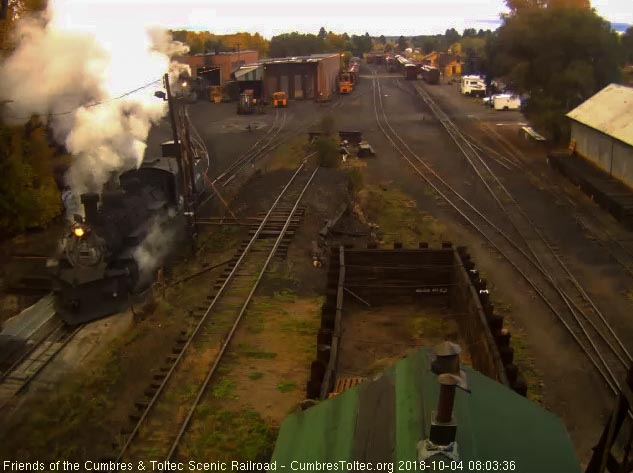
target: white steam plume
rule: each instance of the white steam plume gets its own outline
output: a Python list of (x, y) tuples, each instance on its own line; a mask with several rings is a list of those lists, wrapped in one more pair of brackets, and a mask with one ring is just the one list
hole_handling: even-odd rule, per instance
[(155, 272), (168, 254), (176, 235), (176, 231), (173, 225), (168, 225), (169, 221), (168, 216), (161, 216), (155, 218), (150, 227), (150, 230), (141, 244), (135, 248), (133, 255), (138, 265), (141, 284), (153, 279)]
[[(153, 96), (153, 92), (161, 87), (160, 78), (168, 71), (178, 74), (184, 67), (170, 62), (170, 56), (186, 53), (186, 47), (181, 43), (173, 42), (165, 29), (144, 24), (142, 15), (125, 13), (126, 5), (114, 2), (111, 7), (121, 9), (120, 15), (104, 19), (90, 10), (89, 3), (72, 0), (49, 0), (47, 11), (42, 15), (21, 20), (16, 28), (18, 47), (0, 66), (0, 102), (7, 101), (5, 119), (24, 123), (32, 113), (48, 117), (56, 140), (64, 145), (75, 158), (67, 176), (67, 181), (75, 195), (88, 191), (99, 191), (112, 173), (139, 166), (142, 160), (150, 127), (166, 114), (166, 103)], [(155, 85), (127, 94), (154, 81)]]

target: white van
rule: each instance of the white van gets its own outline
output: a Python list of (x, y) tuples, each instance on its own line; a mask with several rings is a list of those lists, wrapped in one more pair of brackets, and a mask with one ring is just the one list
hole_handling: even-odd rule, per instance
[(464, 95), (474, 95), (485, 96), (486, 92), (486, 86), (484, 80), (479, 76), (474, 76), (463, 76), (461, 80), (461, 93)]
[(493, 97), (493, 106), (495, 110), (519, 110), (521, 107), (521, 101), (519, 95), (504, 94), (500, 94)]

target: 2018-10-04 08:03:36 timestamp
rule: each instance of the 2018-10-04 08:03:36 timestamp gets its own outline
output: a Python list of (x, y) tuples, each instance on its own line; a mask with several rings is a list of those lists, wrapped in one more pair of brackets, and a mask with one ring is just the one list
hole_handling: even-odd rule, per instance
[(498, 471), (502, 472), (506, 471), (510, 472), (516, 470), (516, 461), (512, 460), (452, 460), (438, 459), (436, 460), (404, 461), (398, 462), (396, 471), (461, 471), (465, 472), (486, 471)]

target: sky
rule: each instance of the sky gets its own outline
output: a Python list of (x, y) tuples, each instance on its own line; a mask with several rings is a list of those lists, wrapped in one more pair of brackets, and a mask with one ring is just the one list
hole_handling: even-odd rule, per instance
[[(196, 30), (207, 30), (220, 34), (242, 31), (258, 32), (268, 38), (280, 33), (293, 31), (317, 33), (321, 26), (338, 33), (361, 34), (367, 31), (372, 35), (410, 35), (443, 33), (447, 28), (455, 27), (460, 33), (466, 27), (493, 29), (498, 25), (499, 14), (508, 11), (503, 0), (397, 0), (393, 2), (382, 0), (326, 0), (313, 1), (293, 0), (250, 1), (229, 0), (71, 0), (78, 17), (67, 20), (71, 23), (97, 18), (101, 21), (108, 20), (119, 22), (130, 16), (145, 18), (148, 24), (161, 24), (170, 28), (182, 28)], [(595, 0), (592, 4), (599, 14), (611, 22), (633, 24), (633, 0)]]

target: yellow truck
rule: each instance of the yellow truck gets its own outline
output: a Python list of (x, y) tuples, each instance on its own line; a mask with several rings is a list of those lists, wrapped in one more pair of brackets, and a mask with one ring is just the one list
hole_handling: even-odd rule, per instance
[(278, 107), (286, 107), (287, 105), (287, 98), (285, 92), (281, 91), (280, 91), (273, 93), (273, 107), (277, 108)]

